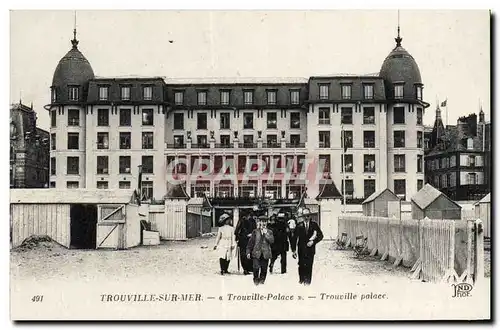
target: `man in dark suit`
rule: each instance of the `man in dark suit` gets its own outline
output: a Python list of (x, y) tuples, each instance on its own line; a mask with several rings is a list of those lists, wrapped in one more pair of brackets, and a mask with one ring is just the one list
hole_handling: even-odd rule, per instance
[(247, 259), (253, 258), (253, 280), (255, 285), (264, 284), (267, 274), (267, 269), (269, 260), (272, 256), (271, 245), (274, 241), (273, 232), (267, 228), (267, 216), (260, 216), (257, 223), (257, 228), (253, 231), (247, 246)]
[(287, 224), (284, 213), (279, 213), (277, 216), (275, 221), (271, 228), (274, 236), (274, 242), (272, 245), (272, 256), (269, 268), (269, 270), (272, 274), (274, 264), (278, 257), (280, 257), (281, 269), (281, 274), (285, 274), (287, 270), (287, 252), (289, 248), (287, 228)]
[(243, 217), (238, 223), (235, 229), (235, 233), (236, 239), (240, 254), (240, 259), (243, 270), (245, 275), (250, 274), (253, 270), (252, 260), (248, 258), (246, 251), (248, 242), (253, 231), (256, 227), (256, 223), (253, 216), (253, 212), (247, 216)]
[(312, 279), (312, 270), (314, 259), (316, 244), (323, 239), (323, 234), (319, 226), (316, 222), (311, 221), (310, 213), (308, 209), (304, 209), (300, 216), (304, 220), (298, 224), (295, 230), (291, 243), (291, 248), (293, 253), (293, 257), (297, 259), (297, 255), (296, 251), (298, 251), (298, 262), (299, 282), (300, 284), (309, 285)]

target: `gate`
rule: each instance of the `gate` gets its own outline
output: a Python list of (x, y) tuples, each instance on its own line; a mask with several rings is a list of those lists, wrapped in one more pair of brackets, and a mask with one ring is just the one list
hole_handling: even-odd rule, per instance
[(212, 224), (212, 212), (214, 211), (203, 207), (202, 204), (193, 204), (187, 205), (186, 218), (186, 234), (187, 238), (192, 238), (201, 236), (203, 234), (211, 232)]
[(126, 232), (125, 228), (126, 218), (126, 211), (125, 204), (121, 205), (98, 205), (98, 215), (96, 235), (97, 235), (96, 244), (96, 248), (111, 248), (122, 249), (126, 248)]

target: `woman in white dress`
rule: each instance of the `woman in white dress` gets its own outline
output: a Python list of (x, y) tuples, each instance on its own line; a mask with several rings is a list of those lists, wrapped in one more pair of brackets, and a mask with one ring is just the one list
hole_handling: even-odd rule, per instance
[(219, 220), (219, 224), (224, 224), (220, 227), (219, 227), (214, 248), (215, 249), (220, 262), (221, 275), (229, 274), (228, 270), (229, 264), (236, 246), (235, 238), (234, 233), (234, 229), (232, 226), (232, 218), (227, 214), (225, 213), (220, 216)]

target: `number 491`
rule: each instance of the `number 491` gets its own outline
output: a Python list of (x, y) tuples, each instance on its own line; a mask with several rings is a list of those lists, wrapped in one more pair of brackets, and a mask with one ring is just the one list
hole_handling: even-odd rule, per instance
[(32, 301), (33, 302), (42, 302), (43, 300), (43, 295), (35, 295), (37, 296), (33, 296)]

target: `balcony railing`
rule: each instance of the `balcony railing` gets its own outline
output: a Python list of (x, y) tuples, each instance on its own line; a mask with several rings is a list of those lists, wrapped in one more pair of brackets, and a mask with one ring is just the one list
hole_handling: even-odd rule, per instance
[(210, 144), (206, 143), (201, 143), (203, 144), (191, 144), (191, 148), (194, 149), (201, 149), (210, 148)]
[(373, 140), (365, 140), (364, 143), (364, 148), (375, 148), (375, 141)]
[(233, 148), (234, 146), (234, 144), (230, 143), (217, 143), (219, 144), (215, 144), (215, 148), (219, 148), (217, 149), (224, 148)]
[(238, 146), (240, 148), (257, 148), (257, 143), (239, 143)]
[(172, 149), (184, 149), (186, 148), (186, 144), (167, 144), (167, 148)]
[(281, 148), (281, 144), (279, 143), (263, 143), (262, 146), (264, 148)]
[(289, 148), (305, 148), (305, 143), (286, 143), (286, 147)]
[(319, 142), (319, 148), (330, 148), (330, 143), (324, 142)]

